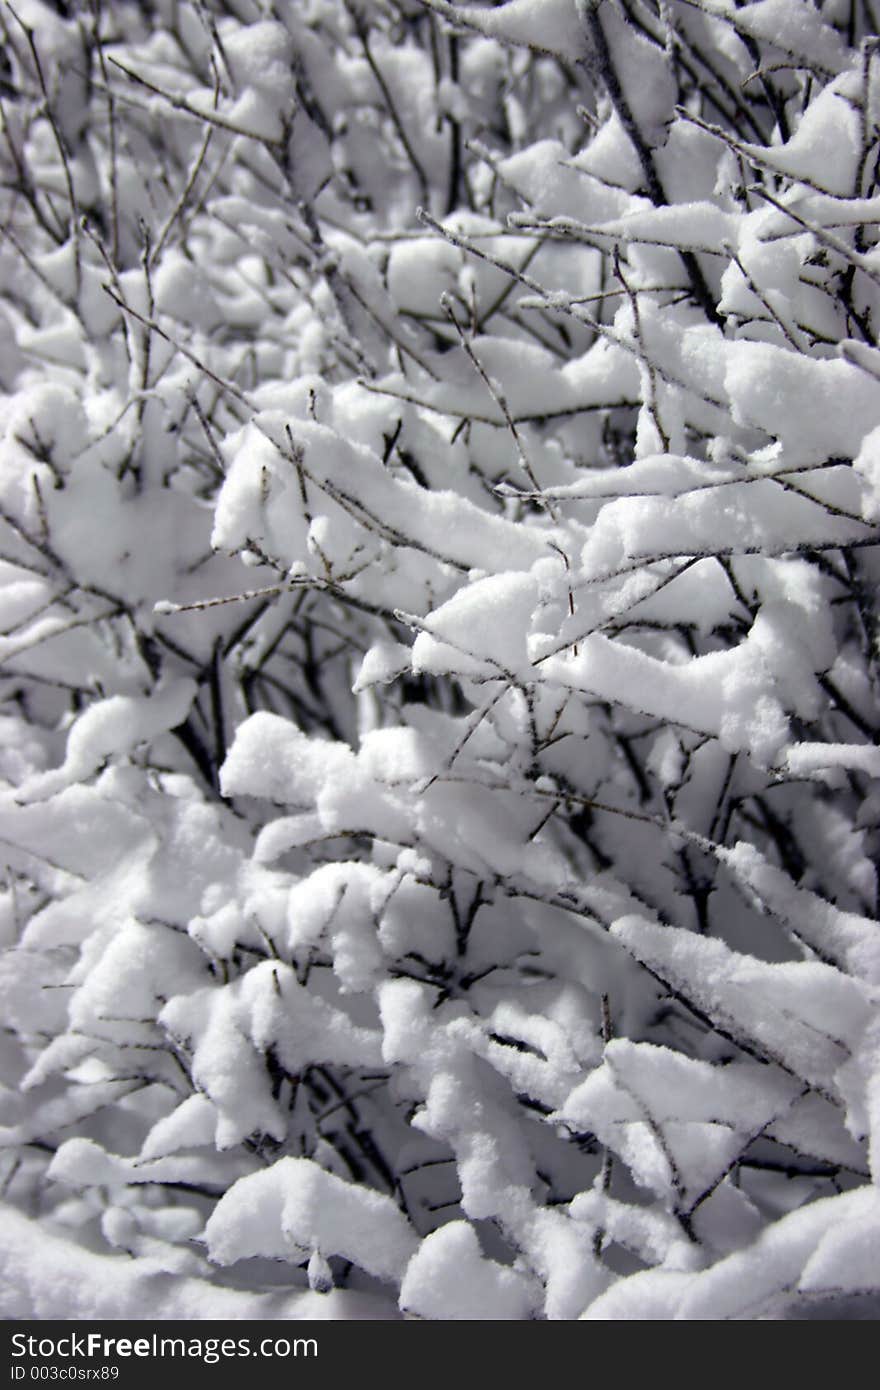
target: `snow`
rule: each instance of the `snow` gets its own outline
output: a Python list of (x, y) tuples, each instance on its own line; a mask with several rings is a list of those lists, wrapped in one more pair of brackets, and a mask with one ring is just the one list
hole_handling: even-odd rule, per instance
[(872, 921), (855, 913), (844, 912), (818, 896), (793, 885), (785, 874), (771, 864), (750, 844), (740, 841), (734, 847), (717, 851), (720, 862), (728, 866), (741, 884), (754, 892), (762, 905), (792, 927), (798, 937), (813, 946), (820, 958), (838, 961), (856, 975), (875, 985), (880, 983), (880, 954)]
[[(291, 1075), (296, 1075), (312, 1062), (329, 1061), (349, 1066), (377, 1066), (381, 1059), (380, 1039), (376, 1030), (354, 1025), (348, 1014), (304, 990), (290, 968), (266, 962), (250, 973), (242, 989), (240, 1018), (258, 1051), (276, 1047), (281, 1062)], [(340, 973), (345, 974), (344, 951), (340, 949)]]
[(463, 669), (470, 675), (488, 676), (519, 671), (529, 663), (525, 635), (537, 601), (537, 587), (531, 575), (504, 574), (479, 580), (460, 591), (432, 615), (429, 629), (418, 634), (412, 650), (412, 666), (415, 671), (440, 672)]
[(351, 750), (343, 745), (305, 737), (289, 721), (264, 711), (254, 715), (239, 728), (222, 770), (222, 788), (225, 796), (262, 795), (282, 805), (308, 804), (332, 777), (348, 778), (356, 762)]
[(231, 1148), (252, 1132), (259, 1131), (281, 1138), (285, 1132), (283, 1118), (273, 1096), (260, 1054), (245, 1032), (246, 1022), (235, 990), (207, 988), (172, 997), (159, 1014), (159, 1022), (170, 1037), (192, 1049), (191, 1077), (194, 1085), (212, 1101), (218, 1113), (215, 1141), (219, 1150)]
[(786, 768), (794, 776), (805, 775), (837, 768), (858, 771), (872, 778), (880, 777), (880, 748), (858, 744), (802, 743), (791, 745), (786, 752)]
[(199, 1147), (213, 1142), (216, 1130), (216, 1108), (204, 1094), (196, 1093), (182, 1102), (171, 1114), (162, 1118), (153, 1126), (141, 1150), (142, 1157), (146, 1159), (161, 1158), (182, 1148)]
[(324, 834), (324, 823), (319, 815), (307, 813), (299, 816), (281, 817), (267, 825), (261, 830), (254, 847), (254, 860), (261, 864), (269, 864), (291, 849), (309, 844), (322, 838)]
[(821, 1089), (833, 1088), (835, 1073), (847, 1060), (871, 1014), (867, 993), (856, 981), (819, 962), (768, 964), (732, 951), (720, 941), (693, 940), (688, 932), (633, 918), (624, 918), (612, 924), (611, 933), (629, 950), (703, 1009), (718, 1010), (728, 1027), (740, 1036), (752, 1035), (768, 1059), (777, 1060), (796, 1075)]
[(451, 245), (445, 244), (440, 254), (434, 254), (434, 249), (426, 238), (411, 238), (392, 247), (386, 274), (388, 289), (396, 305), (402, 310), (430, 315), (437, 314), (441, 295), (452, 290), (457, 283), (462, 266), (462, 255)]
[(728, 346), (725, 382), (737, 422), (756, 426), (780, 441), (784, 460), (796, 458), (799, 464), (808, 464), (834, 457), (853, 458), (859, 453), (863, 438), (874, 426), (876, 385), (863, 375), (852, 373), (843, 361), (802, 361), (788, 350), (768, 344), (740, 343)]
[(617, 240), (666, 246), (675, 246), (685, 250), (700, 250), (735, 236), (738, 229), (738, 219), (709, 202), (684, 202), (673, 207), (661, 207), (630, 213), (624, 218), (599, 222), (590, 229), (595, 233)]
[[(567, 413), (575, 415), (608, 398), (610, 391), (614, 400), (624, 403), (637, 396), (637, 372), (630, 356), (601, 341), (584, 354), (560, 365), (546, 350), (531, 343), (510, 343), (499, 337), (488, 341), (477, 340), (473, 347), (489, 377), (499, 384), (515, 419)], [(443, 383), (442, 388), (426, 386), (425, 401), (455, 415), (473, 413), (503, 426), (505, 422), (501, 411), (469, 364)], [(475, 567), (488, 568), (487, 562), (474, 555)], [(518, 485), (525, 486), (529, 480), (517, 477)]]
[[(781, 149), (761, 150), (760, 154), (770, 167), (815, 186), (821, 191), (846, 196), (854, 191), (859, 154), (858, 120), (847, 99), (852, 85), (848, 73), (827, 87), (809, 107), (792, 138)], [(750, 153), (753, 147), (745, 144), (743, 152)]]
[(454, 22), (472, 27), (488, 37), (515, 44), (527, 44), (543, 51), (567, 58), (583, 50), (584, 38), (580, 21), (571, 0), (508, 0), (496, 10), (488, 13), (474, 12), (471, 8), (448, 3), (444, 0), (430, 0), (431, 8), (440, 15)]
[(522, 1275), (483, 1257), (474, 1228), (463, 1221), (452, 1221), (425, 1238), (407, 1266), (401, 1286), (400, 1303), (404, 1313), (432, 1319), (453, 1320), (520, 1320), (529, 1316), (534, 1295), (528, 1281)]
[[(601, 180), (601, 172), (597, 169), (594, 177), (588, 177), (599, 160), (594, 139), (587, 152), (571, 157), (568, 150), (556, 140), (545, 139), (536, 141), (501, 162), (500, 168), (505, 180), (515, 189), (544, 217), (567, 215), (588, 222), (600, 222), (618, 215), (628, 206), (629, 200), (617, 189)], [(624, 159), (634, 160), (634, 153), (621, 131)], [(613, 117), (603, 127), (598, 140), (608, 139), (607, 133), (615, 126)], [(618, 183), (622, 172), (618, 165), (616, 172)]]
[[(592, 1303), (583, 1316), (591, 1320), (647, 1317), (666, 1320), (737, 1319), (780, 1316), (797, 1303), (797, 1294), (876, 1289), (876, 1270), (865, 1266), (867, 1236), (876, 1221), (876, 1195), (868, 1189), (823, 1200), (783, 1218), (753, 1244), (703, 1272), (688, 1274), (662, 1270), (647, 1271), (617, 1285)], [(838, 1257), (832, 1278), (828, 1279), (829, 1259), (835, 1253)], [(852, 1280), (845, 1274), (848, 1267), (852, 1269)]]
[(758, 0), (742, 8), (742, 12), (737, 14), (737, 21), (742, 30), (757, 39), (766, 39), (793, 56), (813, 61), (833, 73), (845, 64), (845, 49), (838, 34), (819, 24), (818, 17), (809, 5), (803, 4), (796, 5), (786, 4), (784, 0)]
[(880, 1235), (880, 1213), (875, 1202), (863, 1200), (855, 1210), (848, 1212), (820, 1241), (804, 1267), (798, 1283), (798, 1290), (810, 1294), (849, 1294), (875, 1290), (877, 1283), (877, 1267), (876, 1262), (877, 1240)]
[(698, 657), (676, 667), (637, 650), (611, 641), (597, 632), (579, 643), (578, 656), (549, 656), (544, 662), (545, 678), (560, 685), (611, 700), (663, 720), (715, 734), (728, 750), (750, 749), (759, 764), (773, 764), (788, 736), (788, 723), (764, 664), (753, 645), (744, 642), (735, 650)]
[(755, 1108), (756, 1099), (769, 1115), (786, 1109), (798, 1093), (796, 1085), (783, 1075), (748, 1062), (730, 1063), (720, 1072), (712, 1065), (648, 1044), (635, 1044), (623, 1038), (610, 1041), (605, 1050), (603, 1068), (598, 1069), (570, 1095), (565, 1106), (565, 1117), (585, 1129), (595, 1121), (603, 1123), (627, 1122), (643, 1114), (640, 1103), (649, 1108), (654, 1121), (716, 1122), (747, 1129), (752, 1122), (767, 1123)]
[(402, 644), (386, 641), (373, 644), (365, 655), (359, 669), (352, 688), (354, 692), (358, 693), (375, 685), (386, 685), (411, 668), (411, 650)]
[(203, 328), (208, 332), (222, 321), (222, 314), (214, 298), (210, 283), (202, 270), (198, 265), (178, 251), (172, 250), (164, 256), (153, 280), (153, 291), (156, 307), (159, 311), (171, 314), (177, 319)]
[(344, 1291), (319, 1296), (309, 1292), (248, 1292), (226, 1288), (202, 1279), (177, 1277), (157, 1271), (151, 1260), (93, 1252), (5, 1205), (0, 1230), (0, 1308), (5, 1319), (64, 1318), (71, 1320), (221, 1320), (225, 1321), (374, 1318), (395, 1318), (396, 1312), (390, 1301), (373, 1295)]
[(318, 1249), (324, 1255), (340, 1255), (383, 1280), (399, 1278), (418, 1241), (404, 1216), (389, 1197), (342, 1180), (307, 1159), (284, 1158), (262, 1172), (240, 1179), (218, 1203), (206, 1226), (205, 1234), (211, 1259), (225, 1265), (254, 1254), (291, 1255)]
[(278, 5), (97, 7), (85, 25), (40, 0), (20, 0), (42, 69), (14, 24), (2, 72), (0, 319), (0, 1074), (1, 1314), (34, 1318), (794, 1319), (876, 1313), (880, 1107), (876, 546), (880, 509), (876, 65), (864, 15), (802, 0), (675, 0), (639, 11), (591, 0)]
[(676, 96), (676, 87), (664, 48), (650, 41), (637, 30), (634, 34), (623, 13), (612, 6), (603, 6), (595, 0), (576, 0), (576, 7), (587, 28), (589, 48), (593, 49), (594, 41), (590, 33), (588, 16), (592, 13), (602, 30), (614, 70), (627, 70), (626, 101), (641, 138), (649, 146), (661, 146), (665, 141), (672, 118)]
[[(696, 1319), (723, 1316), (747, 1316), (778, 1289), (784, 1289), (796, 1281), (814, 1244), (823, 1237), (828, 1229), (857, 1214), (865, 1221), (875, 1204), (874, 1194), (865, 1191), (846, 1195), (839, 1201), (829, 1199), (793, 1213), (760, 1236), (754, 1253), (747, 1251), (732, 1256), (693, 1282), (675, 1316)], [(747, 1267), (750, 1273), (747, 1282), (741, 1277)]]
[(65, 760), (57, 770), (35, 775), (18, 793), (19, 800), (38, 800), (52, 795), (74, 783), (91, 777), (109, 756), (128, 754), (140, 744), (154, 739), (157, 735), (182, 723), (196, 694), (196, 683), (184, 677), (147, 697), (117, 695), (91, 705), (72, 725), (68, 736)]
[(779, 1072), (745, 1063), (732, 1063), (722, 1070), (645, 1044), (633, 1044), (623, 1039), (611, 1041), (605, 1049), (604, 1063), (571, 1093), (556, 1115), (579, 1132), (591, 1132), (623, 1159), (637, 1183), (656, 1191), (670, 1206), (704, 1199), (724, 1177), (753, 1132), (769, 1125), (776, 1117), (787, 1112), (799, 1094), (796, 1084)]

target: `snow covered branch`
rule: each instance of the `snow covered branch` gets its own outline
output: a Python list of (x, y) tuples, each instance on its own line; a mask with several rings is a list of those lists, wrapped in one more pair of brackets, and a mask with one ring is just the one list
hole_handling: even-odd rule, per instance
[[(424, 0), (18, 1), (0, 17), (7, 66), (0, 74), (0, 765), (3, 1258), (28, 1248), (26, 1281), (0, 1301), (8, 1316), (115, 1316), (132, 1306), (139, 1276), (162, 1271), (193, 1315), (309, 1316), (313, 1308), (444, 1319), (877, 1316), (880, 1122), (878, 693), (880, 72), (871, 4), (763, 0), (733, 8), (711, 0), (511, 0), (495, 5)], [(41, 1271), (70, 1249), (91, 1294), (40, 1293)]]

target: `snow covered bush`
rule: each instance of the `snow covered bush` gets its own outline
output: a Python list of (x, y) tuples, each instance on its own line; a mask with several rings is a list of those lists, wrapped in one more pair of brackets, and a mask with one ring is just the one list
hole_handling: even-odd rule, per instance
[(0, 484), (2, 1151), (4, 1315), (607, 1318), (875, 1317), (880, 1307), (880, 997), (877, 541), (880, 516), (880, 61), (870, 0), (511, 0), (494, 6), (429, 0), (20, 0), (3, 10)]

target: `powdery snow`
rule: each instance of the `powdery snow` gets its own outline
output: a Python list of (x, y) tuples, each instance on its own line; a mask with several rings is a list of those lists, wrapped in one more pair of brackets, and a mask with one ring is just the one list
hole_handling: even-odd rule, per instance
[(19, 0), (0, 75), (8, 139), (0, 147), (0, 1004), (0, 1314), (15, 1318), (787, 1319), (876, 1314), (880, 1149), (876, 548), (880, 504), (876, 76), (870, 11), (783, 0), (644, 6), (557, 0), (373, 5), (191, 6), (96, 5), (88, 23), (40, 0)]
[(59, 1233), (4, 1205), (0, 1227), (0, 1308), (5, 1319), (64, 1318), (71, 1320), (133, 1319), (138, 1320), (343, 1320), (361, 1318), (396, 1318), (398, 1312), (390, 1299), (342, 1290), (323, 1295), (306, 1292), (257, 1293), (225, 1288), (206, 1280), (171, 1276), (158, 1271), (149, 1259), (91, 1252)]
[(382, 1279), (399, 1278), (418, 1240), (394, 1202), (382, 1194), (343, 1181), (306, 1159), (284, 1158), (266, 1170), (241, 1180), (220, 1200), (207, 1224), (205, 1234), (211, 1258), (224, 1265), (253, 1254), (289, 1255), (298, 1249), (307, 1252), (317, 1249), (325, 1255), (341, 1255)]

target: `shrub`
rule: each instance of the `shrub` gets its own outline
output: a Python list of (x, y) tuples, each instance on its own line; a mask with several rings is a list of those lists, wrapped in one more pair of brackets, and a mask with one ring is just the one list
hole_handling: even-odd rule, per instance
[[(15, 1269), (6, 1315), (306, 1316), (324, 1298), (333, 1316), (763, 1318), (876, 1315), (880, 1098), (876, 548), (880, 492), (877, 24), (869, 1), (511, 0), (495, 7), (430, 0), (212, 0), (65, 4), (20, 0), (4, 14), (0, 518), (2, 715), (3, 1250)], [(61, 1253), (83, 1277), (61, 1291), (51, 1272)], [(169, 1274), (146, 1295), (130, 1271)]]

